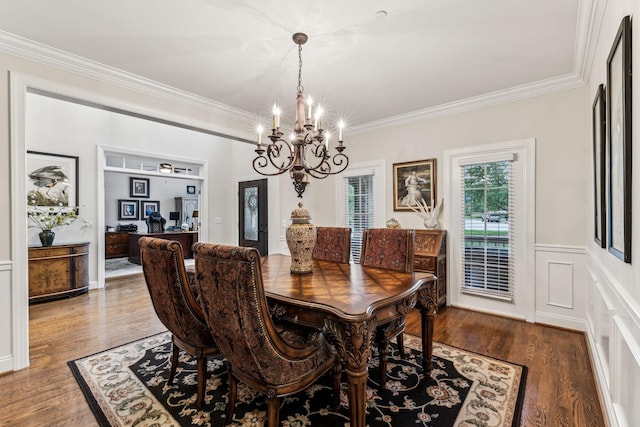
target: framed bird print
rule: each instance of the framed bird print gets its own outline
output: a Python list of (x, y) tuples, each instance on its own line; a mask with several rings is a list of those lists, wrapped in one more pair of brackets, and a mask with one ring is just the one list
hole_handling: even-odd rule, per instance
[(27, 151), (27, 181), (26, 185), (28, 206), (73, 207), (78, 207), (78, 165), (79, 161), (77, 156), (73, 156), (33, 151)]

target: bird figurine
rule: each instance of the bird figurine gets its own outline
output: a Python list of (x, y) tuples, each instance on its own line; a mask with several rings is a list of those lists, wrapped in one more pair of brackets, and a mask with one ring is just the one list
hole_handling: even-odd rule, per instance
[[(433, 206), (433, 200), (430, 207), (426, 201), (422, 199), (418, 201), (413, 198), (414, 204), (413, 204), (410, 204), (410, 209), (423, 219), (424, 226), (428, 229), (436, 229), (439, 224), (438, 219), (442, 205), (442, 199)], [(417, 205), (419, 209), (415, 209), (414, 205)]]

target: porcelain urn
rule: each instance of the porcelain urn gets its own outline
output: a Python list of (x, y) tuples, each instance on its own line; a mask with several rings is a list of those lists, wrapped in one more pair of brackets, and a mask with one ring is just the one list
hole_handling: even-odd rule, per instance
[(295, 210), (292, 211), (291, 218), (291, 223), (286, 230), (286, 240), (291, 256), (291, 273), (300, 274), (312, 273), (312, 255), (316, 240), (316, 227), (310, 222), (311, 218), (308, 210), (304, 208), (302, 203), (300, 202)]

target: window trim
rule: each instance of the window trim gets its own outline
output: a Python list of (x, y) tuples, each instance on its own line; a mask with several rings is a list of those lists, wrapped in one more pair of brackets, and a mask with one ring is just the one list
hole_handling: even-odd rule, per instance
[[(444, 161), (444, 190), (445, 200), (449, 200), (449, 206), (446, 213), (446, 220), (449, 230), (448, 295), (448, 303), (460, 307), (517, 318), (533, 322), (535, 315), (535, 144), (535, 137), (492, 144), (474, 146), (460, 149), (447, 150), (443, 153)], [(460, 216), (459, 190), (461, 165), (470, 161), (486, 160), (490, 161), (498, 159), (512, 152), (517, 169), (513, 171), (521, 189), (515, 188), (518, 198), (515, 202), (519, 218), (515, 237), (518, 241), (518, 269), (513, 302), (492, 299), (461, 292), (460, 261), (460, 252), (461, 232), (454, 227)]]

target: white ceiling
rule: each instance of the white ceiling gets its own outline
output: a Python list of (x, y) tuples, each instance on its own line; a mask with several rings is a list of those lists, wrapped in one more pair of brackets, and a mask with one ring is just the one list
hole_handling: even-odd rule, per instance
[[(0, 0), (0, 30), (33, 41), (268, 119), (273, 102), (281, 103), (285, 116), (293, 111), (297, 82), (298, 54), (291, 34), (301, 31), (307, 33), (310, 40), (304, 45), (302, 81), (306, 94), (321, 102), (334, 115), (344, 116), (349, 126), (366, 126), (399, 117), (408, 117), (452, 105), (504, 95), (582, 84), (594, 6), (599, 0), (296, 0), (55, 0)], [(386, 10), (386, 18), (376, 12)]]

